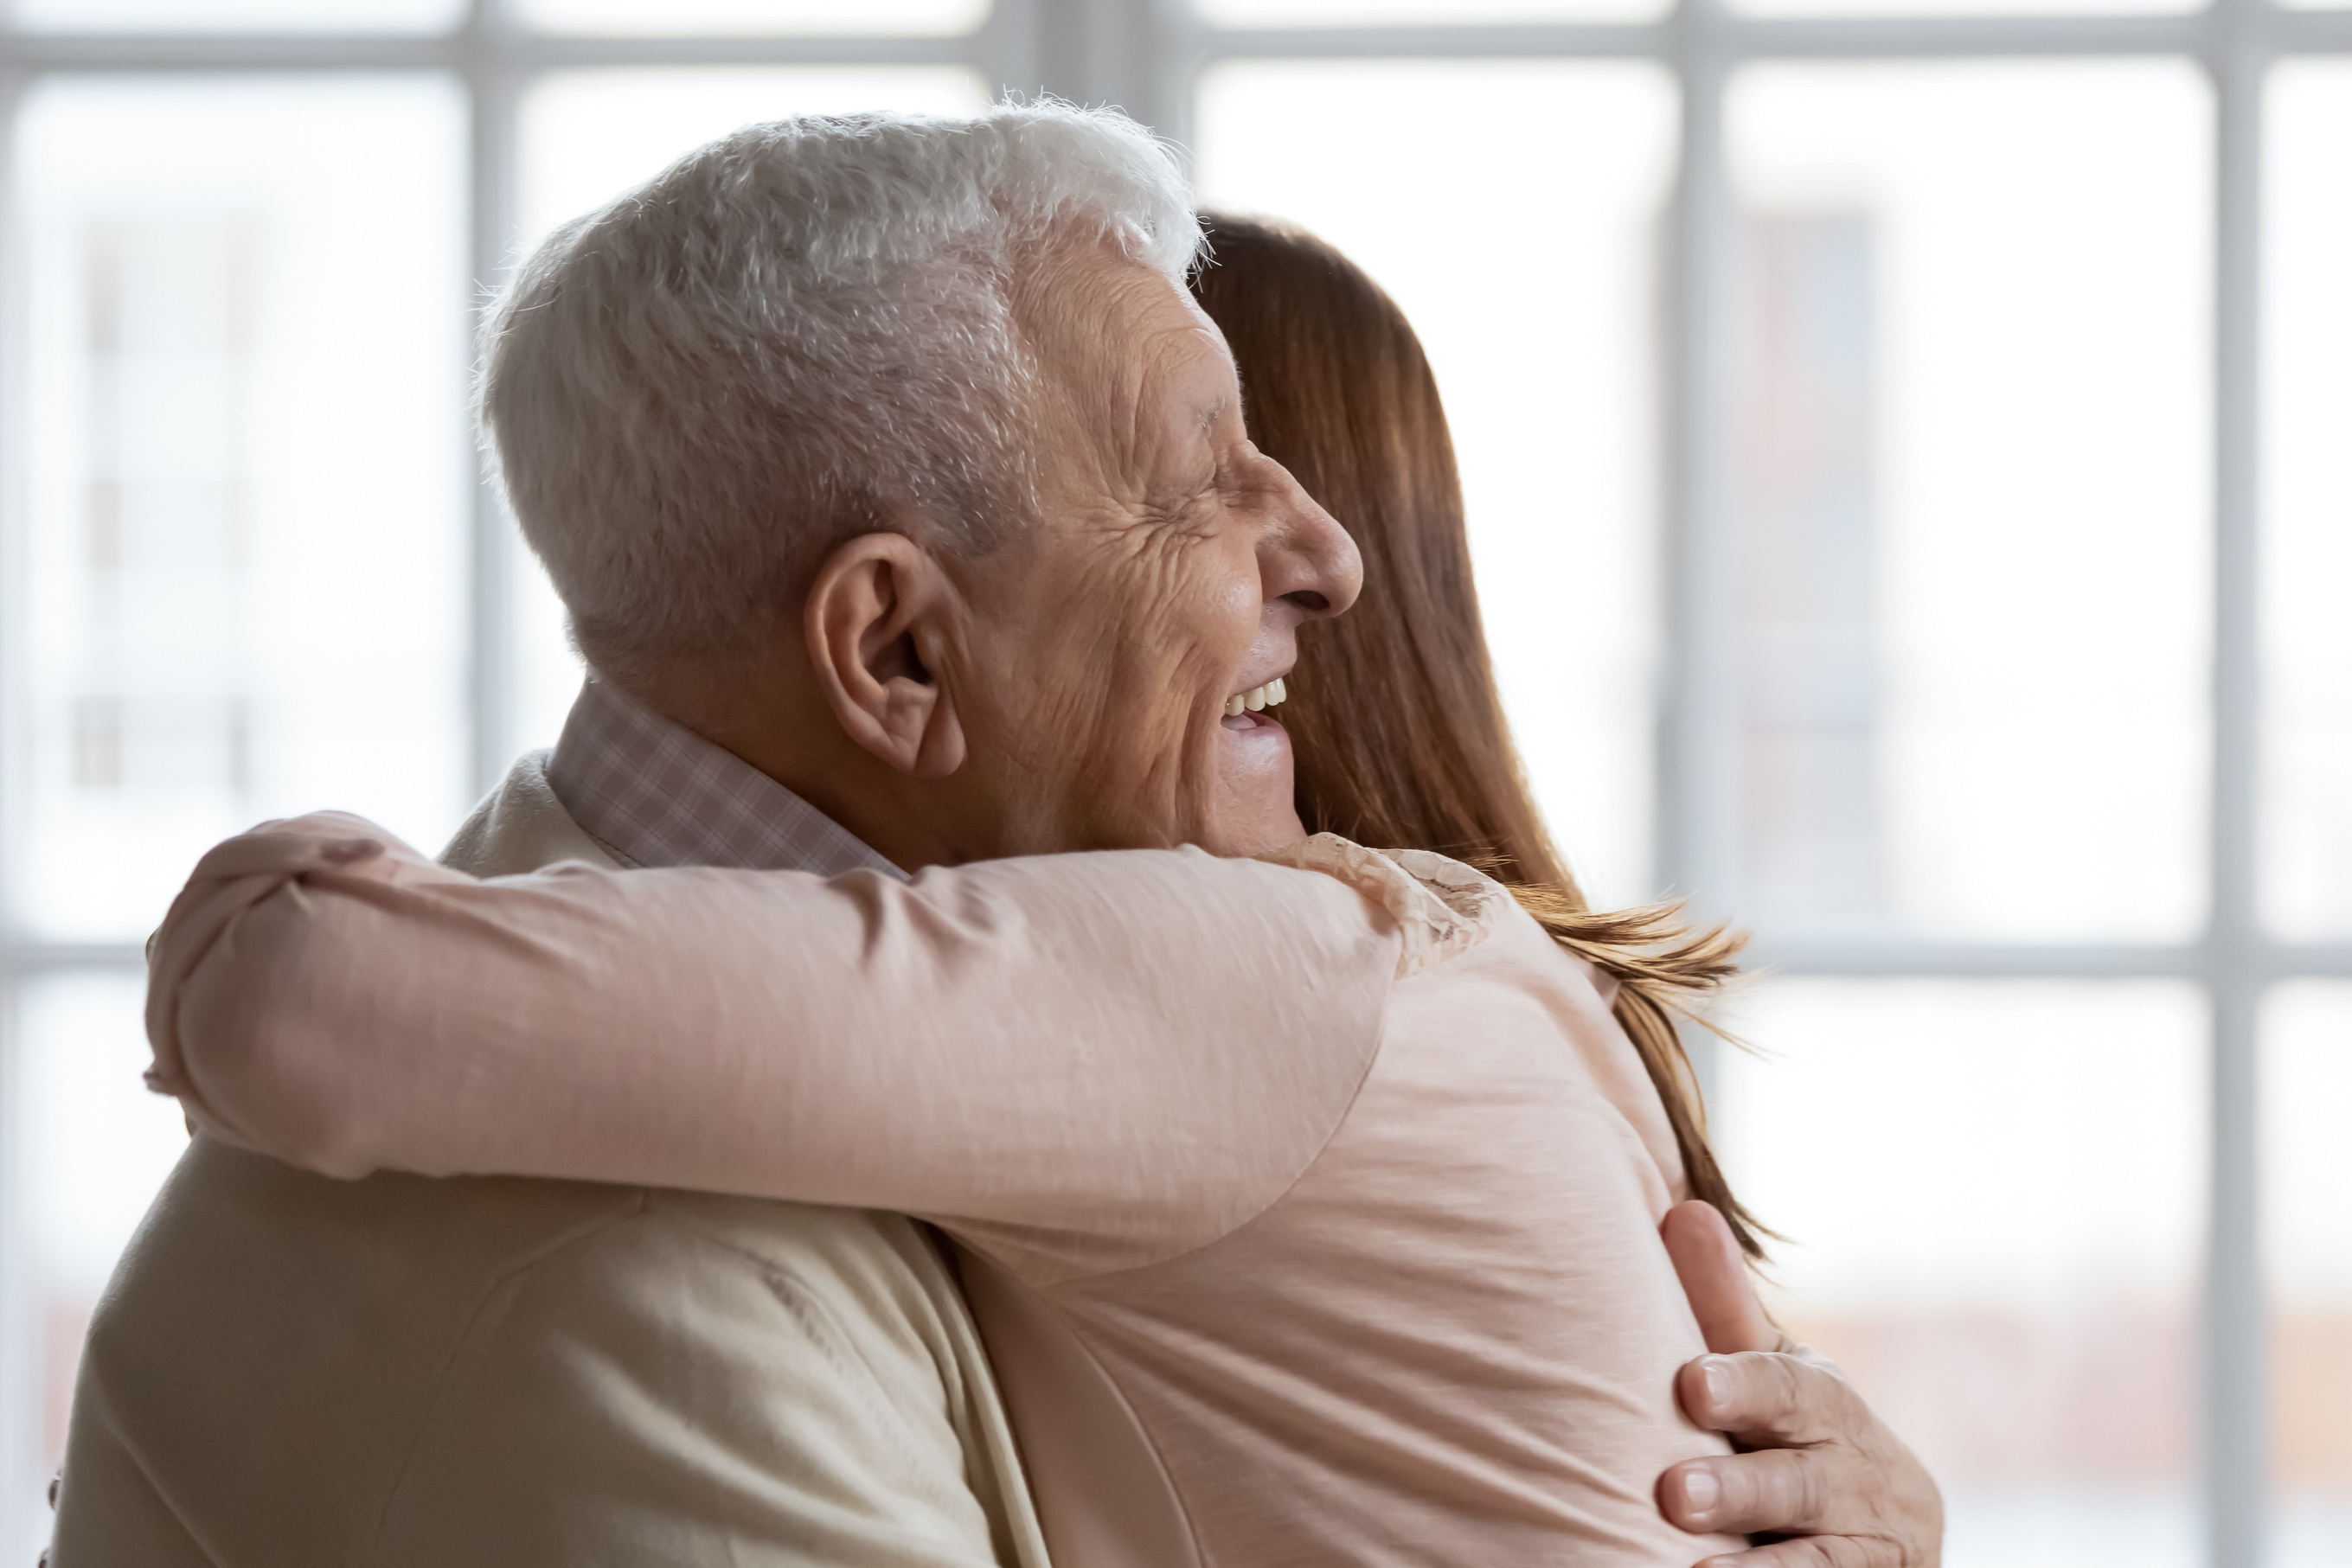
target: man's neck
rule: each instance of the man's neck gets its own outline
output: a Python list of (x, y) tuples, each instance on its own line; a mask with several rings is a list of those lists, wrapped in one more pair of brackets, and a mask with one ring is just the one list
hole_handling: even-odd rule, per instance
[(903, 877), (898, 864), (811, 800), (731, 750), (639, 703), (618, 687), (592, 676), (576, 701), (548, 768), (549, 783), (575, 821), (625, 859), (640, 865), (705, 865), (808, 871), (828, 875), (867, 868)]

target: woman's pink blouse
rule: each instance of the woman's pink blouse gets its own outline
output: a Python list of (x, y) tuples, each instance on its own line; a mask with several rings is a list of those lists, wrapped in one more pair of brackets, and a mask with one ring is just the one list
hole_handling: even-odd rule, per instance
[(1672, 1374), (1704, 1347), (1654, 1228), (1682, 1183), (1663, 1108), (1592, 979), (1488, 880), (1442, 858), (1311, 839), (1271, 865), (1180, 851), (1053, 856), (927, 871), (906, 885), (877, 875), (571, 867), (484, 882), (440, 867), (356, 819), (318, 816), (229, 841), (204, 861), (151, 947), (153, 1078), (214, 1134), (323, 1173), (509, 1174), (652, 1184), (905, 1211), (930, 1219), (967, 1249), (966, 1282), (1002, 1379), (1055, 1552), (1069, 1567), (1409, 1563), (1686, 1564), (1732, 1544), (1685, 1536), (1657, 1517), (1652, 1488), (1672, 1462), (1725, 1449), (1678, 1415)]

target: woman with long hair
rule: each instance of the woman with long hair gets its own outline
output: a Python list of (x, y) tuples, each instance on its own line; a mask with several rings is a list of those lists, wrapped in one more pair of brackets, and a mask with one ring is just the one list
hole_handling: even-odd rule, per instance
[[(1595, 913), (1552, 842), (1528, 788), (1499, 702), (1472, 570), (1463, 494), (1436, 379), (1411, 322), (1379, 284), (1335, 247), (1299, 226), (1263, 217), (1203, 214), (1212, 256), (1191, 278), (1194, 298), (1221, 329), (1237, 363), (1250, 436), (1349, 529), (1363, 559), (1363, 591), (1347, 615), (1303, 627), (1284, 722), (1295, 739), (1297, 810), (1308, 832), (1333, 832), (1362, 842), (1433, 850), (1474, 864), (1503, 883), (1556, 942), (1616, 981), (1612, 1011), (1646, 1070), (1674, 1129), (1690, 1200), (1668, 1213), (1665, 1234), (1716, 1351), (1788, 1350), (1824, 1365), (1775, 1328), (1759, 1309), (1739, 1260), (1761, 1261), (1769, 1232), (1734, 1194), (1711, 1148), (1697, 1084), (1676, 1026), (1678, 1019), (1710, 1028), (1701, 1010), (1733, 975), (1742, 936), (1723, 927), (1693, 931), (1671, 904)], [(1900, 1533), (1929, 1543), (1940, 1538), (1940, 1502), (1927, 1472), (1856, 1403), (1852, 1416), (1872, 1448), (1874, 1473), (1860, 1480)], [(1687, 1512), (1679, 1472), (1661, 1484), (1661, 1501)]]
[(1748, 1257), (1760, 1258), (1763, 1229), (1733, 1194), (1708, 1144), (1696, 1080), (1675, 1027), (1731, 976), (1742, 938), (1723, 928), (1691, 932), (1669, 904), (1594, 914), (1553, 845), (1531, 797), (1499, 703), (1472, 571), (1461, 482), (1435, 378), (1411, 323), (1379, 285), (1333, 246), (1298, 227), (1266, 219), (1204, 214), (1210, 259), (1192, 275), (1193, 296), (1223, 332), (1239, 371), (1250, 437), (1350, 530), (1363, 559), (1363, 592), (1347, 615), (1300, 628), (1296, 687), (1281, 711), (1295, 745), (1297, 808), (1305, 828), (1377, 846), (1426, 849), (1470, 862), (1504, 883), (1559, 944), (1617, 980), (1613, 1013), (1639, 1053), (1674, 1127), (1691, 1197), (1715, 1206)]

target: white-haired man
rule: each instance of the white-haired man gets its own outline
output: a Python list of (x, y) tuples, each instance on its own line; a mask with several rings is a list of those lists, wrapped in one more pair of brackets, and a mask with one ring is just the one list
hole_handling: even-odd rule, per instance
[[(1231, 358), (1180, 287), (1196, 232), (1175, 168), (1150, 138), (1118, 117), (1040, 104), (949, 122), (877, 116), (752, 127), (555, 235), (520, 273), (493, 324), (484, 404), (518, 516), (557, 583), (594, 670), (555, 752), (527, 758), (460, 832), (448, 858), (485, 875), (558, 862), (879, 871), (1109, 845), (1194, 845), (1246, 854), (1297, 834), (1280, 727), (1218, 714), (1288, 670), (1297, 627), (1348, 606), (1359, 570), (1345, 532), (1242, 435)], [(949, 1263), (929, 1233), (899, 1216), (536, 1180), (319, 1179), (200, 1137), (162, 1197), (95, 1321), (68, 1451), (54, 1568), (278, 1564), (1042, 1564), (1045, 1548), (998, 1393)], [(1733, 1458), (1703, 1466), (1723, 1495), (1708, 1515), (1695, 1487), (1667, 1489), (1694, 1528), (1810, 1528), (1829, 1563), (1932, 1563), (1910, 1470), (1872, 1457), (1877, 1431), (1847, 1395), (1763, 1357), (1757, 1388), (1722, 1396), (1757, 1433), (1802, 1429), (1811, 1469)]]

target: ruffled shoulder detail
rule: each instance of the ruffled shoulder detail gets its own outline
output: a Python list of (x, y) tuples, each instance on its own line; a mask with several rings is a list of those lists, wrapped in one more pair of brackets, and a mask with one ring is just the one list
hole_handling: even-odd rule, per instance
[(1401, 979), (1453, 958), (1488, 937), (1511, 902), (1507, 891), (1470, 866), (1429, 852), (1414, 850), (1373, 850), (1326, 832), (1257, 857), (1270, 863), (1318, 872), (1349, 884), (1394, 919), (1404, 937), (1396, 974)]

